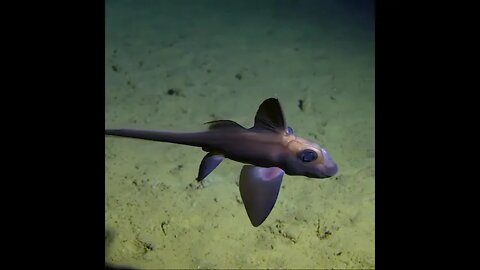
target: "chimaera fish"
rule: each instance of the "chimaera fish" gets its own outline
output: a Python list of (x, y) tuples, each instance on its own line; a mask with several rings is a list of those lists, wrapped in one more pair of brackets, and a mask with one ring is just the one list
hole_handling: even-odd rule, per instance
[(292, 128), (288, 126), (278, 99), (274, 98), (268, 98), (260, 105), (256, 114), (253, 127), (247, 129), (232, 120), (218, 120), (207, 122), (209, 130), (197, 132), (181, 132), (126, 129), (105, 129), (105, 134), (110, 135), (193, 146), (200, 147), (207, 153), (200, 164), (197, 181), (201, 181), (208, 175), (226, 158), (245, 164), (240, 172), (239, 186), (241, 197), (252, 225), (256, 227), (263, 223), (275, 205), (284, 174), (305, 176), (311, 178), (327, 178), (337, 174), (337, 165), (325, 148), (316, 143), (295, 135)]

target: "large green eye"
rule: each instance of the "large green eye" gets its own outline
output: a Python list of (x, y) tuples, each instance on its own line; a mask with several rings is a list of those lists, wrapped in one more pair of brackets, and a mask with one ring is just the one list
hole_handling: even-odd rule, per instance
[(308, 149), (306, 149), (299, 154), (299, 158), (304, 162), (310, 162), (316, 160), (318, 156), (316, 152), (312, 150)]

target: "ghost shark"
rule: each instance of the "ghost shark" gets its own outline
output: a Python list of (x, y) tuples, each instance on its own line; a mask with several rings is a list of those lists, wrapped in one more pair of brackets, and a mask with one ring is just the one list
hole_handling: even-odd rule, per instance
[(239, 186), (241, 197), (251, 224), (256, 227), (262, 224), (266, 219), (275, 205), (284, 174), (295, 176), (305, 176), (311, 178), (326, 178), (334, 176), (338, 170), (337, 165), (326, 149), (316, 143), (295, 135), (292, 128), (288, 126), (278, 99), (274, 98), (268, 98), (259, 107), (256, 114), (253, 127), (247, 129), (232, 120), (218, 120), (207, 122), (209, 130), (197, 132), (181, 132), (126, 129), (105, 129), (105, 134), (108, 135), (179, 144), (200, 147), (207, 153), (201, 162), (196, 180), (201, 181), (206, 177), (226, 158), (246, 164), (242, 168), (240, 175)]

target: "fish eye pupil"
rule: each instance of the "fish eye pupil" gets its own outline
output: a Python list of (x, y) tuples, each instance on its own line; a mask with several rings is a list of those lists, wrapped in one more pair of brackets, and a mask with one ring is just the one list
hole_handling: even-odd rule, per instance
[(308, 149), (301, 153), (300, 157), (303, 162), (309, 162), (314, 161), (318, 157), (316, 152)]

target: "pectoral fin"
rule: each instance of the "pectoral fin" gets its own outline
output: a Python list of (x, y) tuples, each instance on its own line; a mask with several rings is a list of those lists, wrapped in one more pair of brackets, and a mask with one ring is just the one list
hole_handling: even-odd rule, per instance
[(223, 161), (224, 157), (222, 154), (208, 153), (202, 160), (199, 168), (198, 175), (196, 180), (199, 181), (203, 180), (208, 175)]
[(284, 173), (284, 171), (277, 167), (265, 168), (248, 165), (244, 165), (241, 171), (239, 185), (241, 197), (250, 220), (253, 226), (257, 227), (257, 226), (261, 225), (268, 216), (273, 208), (277, 199)]

